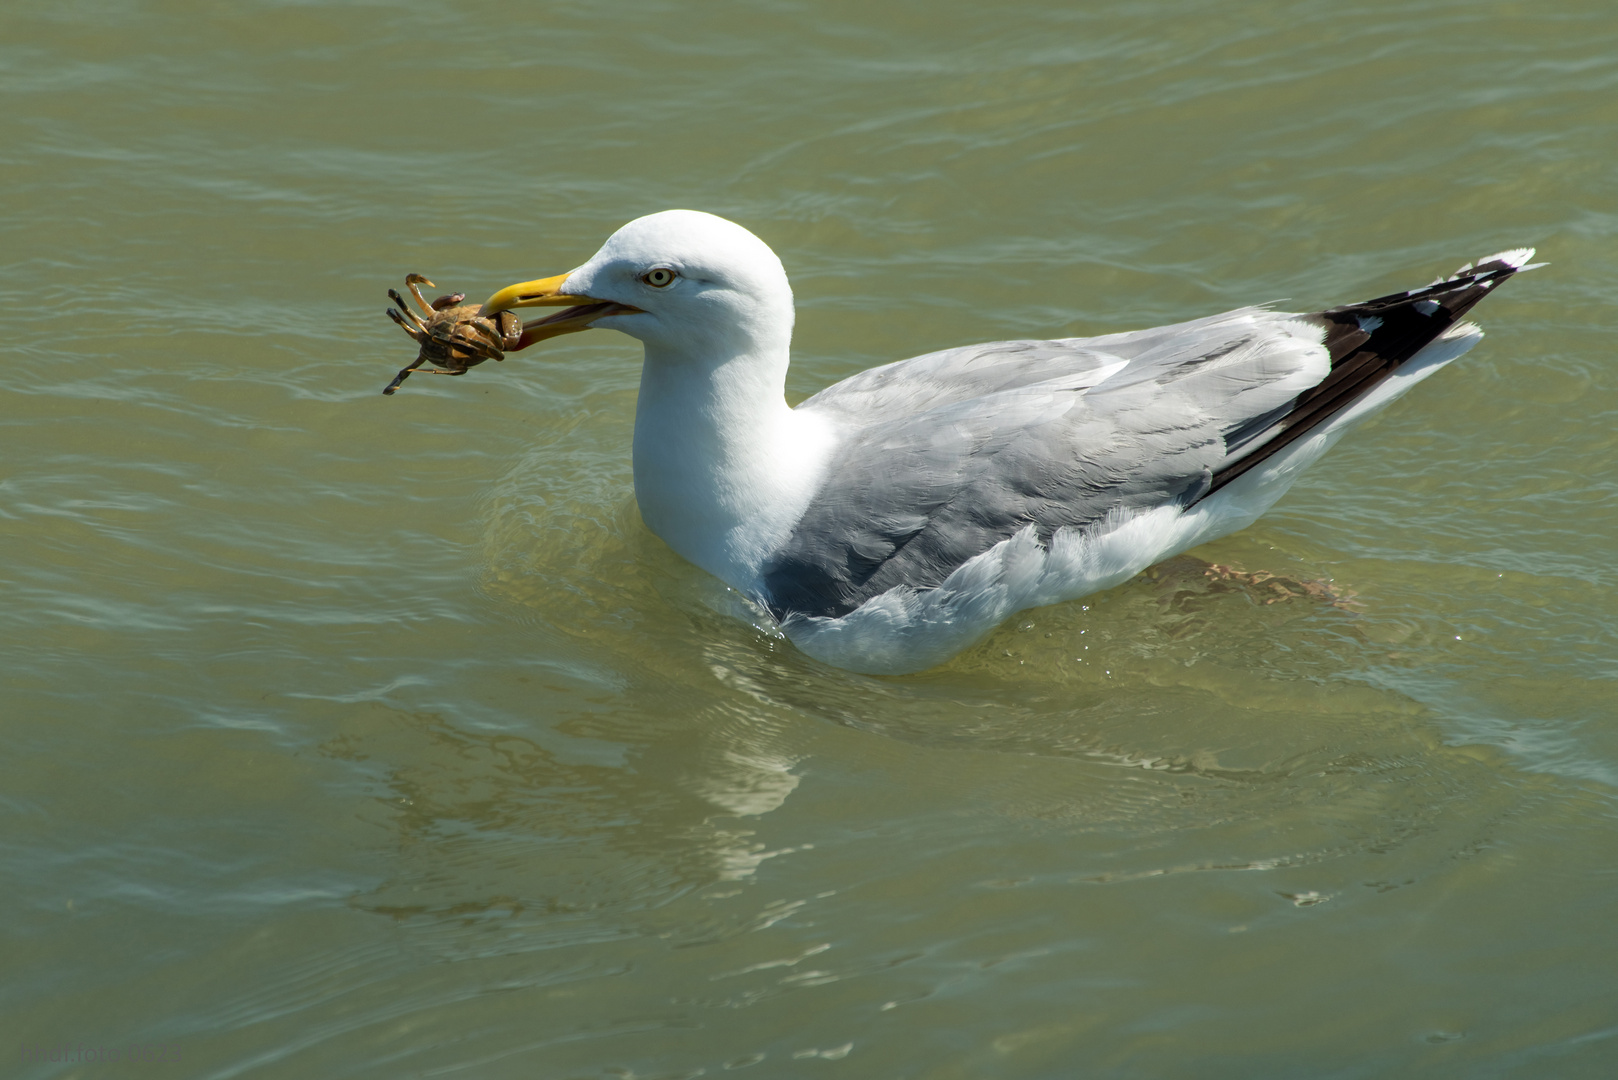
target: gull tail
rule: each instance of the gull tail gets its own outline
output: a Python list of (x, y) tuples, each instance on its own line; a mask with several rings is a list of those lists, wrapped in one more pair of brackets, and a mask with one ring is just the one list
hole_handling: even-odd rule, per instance
[(1429, 345), (1453, 329), (1478, 302), (1513, 275), (1545, 264), (1530, 264), (1533, 248), (1519, 248), (1491, 255), (1425, 287), (1300, 316), (1325, 328), (1324, 344), (1330, 355), (1331, 371), (1320, 383), (1278, 409), (1227, 435), (1227, 445), (1232, 451), (1252, 444), (1252, 448), (1215, 473), (1203, 499), (1361, 400)]

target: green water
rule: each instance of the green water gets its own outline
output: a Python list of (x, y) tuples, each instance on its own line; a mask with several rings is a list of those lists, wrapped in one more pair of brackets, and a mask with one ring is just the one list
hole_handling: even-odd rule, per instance
[[(1618, 11), (1610, 1), (1062, 4), (113, 2), (0, 4), (0, 677), (0, 1075), (26, 1077), (913, 1077), (1609, 1077), (1618, 1071), (1618, 227)], [(408, 270), (473, 294), (577, 266), (621, 222), (678, 205), (741, 220), (781, 253), (800, 298), (793, 398), (878, 362), (979, 339), (1113, 332), (1280, 298), (1307, 309), (1414, 286), (1493, 250), (1531, 243), (1550, 261), (1477, 309), (1488, 340), (1341, 444), (1259, 525), (1084, 602), (1026, 613), (940, 670), (883, 680), (827, 669), (752, 626), (722, 587), (672, 554), (638, 522), (628, 463), (639, 346), (609, 331), (566, 338), (455, 380), (417, 377), (392, 399), (377, 393), (413, 350), (382, 310)], [(26, 1060), (57, 1045), (163, 1045), (179, 1060), (117, 1064)], [(1205, 573), (1209, 561), (1297, 587)]]

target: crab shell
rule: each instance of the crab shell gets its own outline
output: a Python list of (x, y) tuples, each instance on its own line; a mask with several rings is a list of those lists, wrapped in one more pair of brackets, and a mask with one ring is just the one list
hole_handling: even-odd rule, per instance
[(420, 349), (415, 366), (433, 365), (446, 371), (458, 374), (489, 359), (502, 360), (506, 349), (513, 348), (522, 331), (521, 320), (514, 312), (506, 311), (487, 317), (479, 316), (480, 304), (466, 304), (433, 311), (425, 321), (425, 334), (420, 340)]

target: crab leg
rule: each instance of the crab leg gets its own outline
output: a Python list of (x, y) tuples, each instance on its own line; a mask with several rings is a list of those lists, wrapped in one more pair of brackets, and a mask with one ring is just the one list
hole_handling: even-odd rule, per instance
[(474, 321), (466, 324), (469, 329), (488, 341), (491, 347), (498, 353), (503, 341), (502, 337), (493, 330), (480, 322)]
[(385, 395), (393, 395), (399, 387), (409, 376), (416, 369), (407, 367), (401, 370), (390, 383), (386, 386), (382, 392)]
[(465, 370), (449, 370), (433, 368), (408, 367), (401, 370), (382, 392), (385, 396), (394, 394), (399, 387), (412, 373), (437, 374), (456, 376), (465, 374)]
[(425, 331), (426, 325), (410, 308), (396, 290), (388, 289), (388, 295), (399, 307), (403, 314), (408, 317), (416, 328)]
[(502, 341), (477, 322), (454, 323), (441, 322), (431, 327), (429, 332), (434, 340), (450, 348), (463, 350), (483, 359), (504, 359), (499, 347)]
[(406, 280), (407, 287), (423, 310), (429, 316), (433, 315), (434, 309), (424, 298), (419, 286), (424, 284), (430, 287), (436, 287), (433, 282), (419, 274), (412, 273), (407, 275)]
[(393, 308), (387, 308), (387, 314), (391, 318), (414, 339), (419, 343), (425, 343), (427, 336), (424, 330), (419, 329)]
[(461, 350), (481, 360), (495, 359), (499, 360), (503, 359), (503, 353), (483, 340), (463, 336), (456, 339), (454, 343)]

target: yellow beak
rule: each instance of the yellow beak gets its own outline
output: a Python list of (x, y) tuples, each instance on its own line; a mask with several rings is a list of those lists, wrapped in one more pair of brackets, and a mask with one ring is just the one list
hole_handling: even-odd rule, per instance
[(514, 284), (497, 292), (484, 303), (480, 315), (487, 317), (502, 311), (529, 306), (576, 306), (594, 304), (600, 302), (588, 297), (564, 294), (560, 290), (568, 275), (563, 274), (547, 278)]
[(480, 315), (486, 317), (519, 307), (538, 306), (553, 306), (570, 308), (545, 318), (524, 323), (522, 336), (514, 348), (519, 350), (543, 340), (588, 329), (598, 319), (608, 316), (640, 312), (638, 308), (614, 302), (598, 300), (587, 296), (566, 294), (560, 291), (568, 275), (563, 274), (548, 278), (514, 284), (495, 293), (481, 308)]

